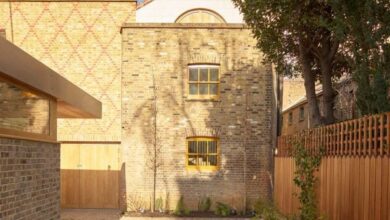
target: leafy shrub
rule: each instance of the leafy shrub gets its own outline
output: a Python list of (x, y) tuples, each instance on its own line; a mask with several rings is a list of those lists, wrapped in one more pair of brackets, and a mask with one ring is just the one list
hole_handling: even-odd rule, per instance
[(182, 216), (189, 215), (190, 211), (185, 207), (184, 199), (182, 195), (179, 199), (173, 214), (178, 216)]
[(298, 196), (301, 205), (300, 210), (300, 220), (312, 220), (319, 219), (318, 209), (317, 208), (315, 190), (315, 186), (317, 179), (313, 173), (318, 170), (320, 165), (323, 153), (323, 149), (320, 150), (320, 152), (311, 154), (301, 143), (295, 143), (294, 146), (293, 156), (294, 156), (296, 167), (294, 182), (300, 189)]
[(156, 210), (159, 210), (160, 212), (164, 212), (163, 207), (163, 200), (160, 196), (157, 200), (156, 198), (155, 207), (156, 205)]
[(226, 217), (224, 216), (229, 216), (231, 213), (231, 207), (229, 205), (219, 202), (216, 203), (215, 214), (221, 216), (222, 216)]
[(204, 197), (200, 199), (198, 205), (198, 211), (207, 212), (210, 210), (211, 204), (212, 203), (210, 198), (208, 197), (204, 198)]
[(256, 214), (256, 217), (265, 220), (278, 220), (285, 219), (278, 211), (274, 205), (270, 202), (265, 200), (258, 200), (254, 205), (254, 210)]

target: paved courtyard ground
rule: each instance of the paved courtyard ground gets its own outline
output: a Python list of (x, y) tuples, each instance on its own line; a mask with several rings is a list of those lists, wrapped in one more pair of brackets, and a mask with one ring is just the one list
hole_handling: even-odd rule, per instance
[[(154, 219), (163, 220), (172, 220), (176, 219), (181, 220), (204, 220), (208, 218), (179, 218), (169, 217), (171, 218), (164, 217), (160, 218), (142, 217), (121, 217), (120, 212), (119, 210), (111, 209), (63, 209), (61, 212), (61, 220), (133, 220), (137, 219), (144, 220)], [(238, 218), (214, 218), (212, 218), (214, 219), (229, 220), (233, 220)], [(245, 218), (239, 218), (241, 220), (245, 220)]]
[(115, 209), (62, 209), (61, 212), (61, 220), (121, 220), (121, 218), (120, 211)]

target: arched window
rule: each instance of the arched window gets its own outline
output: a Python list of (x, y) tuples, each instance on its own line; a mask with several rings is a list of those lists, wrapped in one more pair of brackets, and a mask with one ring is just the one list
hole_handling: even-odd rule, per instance
[(222, 16), (215, 12), (208, 9), (194, 9), (187, 11), (182, 14), (176, 19), (175, 23), (226, 23), (226, 22)]

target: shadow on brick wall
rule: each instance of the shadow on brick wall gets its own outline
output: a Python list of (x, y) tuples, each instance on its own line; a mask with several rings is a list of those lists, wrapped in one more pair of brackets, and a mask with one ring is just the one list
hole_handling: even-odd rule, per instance
[[(151, 207), (154, 182), (156, 182), (156, 198), (162, 198), (167, 209), (174, 209), (179, 198), (183, 196), (190, 209), (196, 209), (199, 199), (205, 196), (210, 196), (214, 202), (224, 202), (238, 209), (250, 208), (251, 202), (260, 197), (271, 198), (271, 160), (272, 156), (271, 141), (271, 113), (272, 81), (271, 66), (262, 66), (259, 54), (250, 54), (246, 51), (248, 46), (246, 42), (238, 42), (233, 39), (223, 39), (225, 44), (219, 48), (205, 42), (199, 45), (195, 45), (185, 38), (179, 38), (175, 45), (174, 58), (161, 56), (139, 69), (137, 73), (124, 73), (124, 83), (133, 86), (140, 86), (136, 95), (123, 92), (125, 99), (135, 99), (123, 104), (124, 125), (123, 146), (125, 150), (127, 180), (126, 185), (128, 196), (142, 201), (142, 206), (147, 209)], [(220, 99), (215, 101), (205, 100), (189, 100), (187, 96), (188, 66), (192, 63), (216, 63), (220, 65)], [(186, 138), (192, 136), (218, 136), (220, 140), (220, 169), (213, 172), (186, 170)], [(173, 44), (153, 44), (152, 54), (161, 54), (162, 48), (174, 45)], [(207, 36), (200, 34), (197, 38), (206, 40)], [(154, 181), (154, 170), (156, 170), (156, 181)], [(142, 79), (144, 83), (134, 84)], [(201, 57), (194, 61), (192, 57)]]

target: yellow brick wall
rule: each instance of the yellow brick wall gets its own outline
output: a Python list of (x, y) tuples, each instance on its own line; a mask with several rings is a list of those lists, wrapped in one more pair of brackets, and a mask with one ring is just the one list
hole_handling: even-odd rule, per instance
[(288, 78), (284, 78), (283, 81), (283, 92), (282, 109), (284, 110), (293, 105), (297, 103), (297, 101), (301, 100), (306, 95), (305, 91), (304, 82), (303, 78), (299, 77), (297, 78), (290, 79)]
[[(270, 171), (272, 150), (271, 143), (271, 113), (272, 81), (271, 66), (262, 64), (262, 53), (256, 49), (256, 42), (248, 29), (228, 27), (222, 28), (193, 28), (197, 25), (170, 24), (158, 25), (137, 24), (123, 30), (122, 116), (123, 120), (123, 128), (122, 153), (126, 176), (126, 192), (128, 209), (133, 209), (137, 202), (141, 202), (144, 208), (149, 208), (153, 185), (153, 174), (152, 170), (154, 134), (153, 91), (153, 76), (154, 74), (157, 90), (157, 138), (158, 145), (157, 198), (161, 197), (169, 209), (174, 209), (179, 198), (182, 195), (188, 208), (196, 210), (199, 199), (204, 196), (210, 196), (213, 202), (224, 202), (239, 210), (244, 209), (245, 197), (248, 204), (261, 197), (270, 198)], [(220, 97), (218, 101), (198, 100), (190, 100), (187, 95), (188, 75), (188, 64), (212, 63), (220, 65)], [(186, 138), (192, 136), (216, 136), (220, 138), (220, 170), (212, 172), (191, 170), (186, 170)]]
[(58, 125), (58, 140), (63, 141), (121, 141), (121, 105), (120, 101), (121, 93), (121, 42), (120, 27), (124, 22), (135, 22), (135, 12), (136, 2), (19, 2), (0, 2), (0, 29), (6, 29), (7, 38), (21, 48), (102, 102), (103, 106), (103, 119), (90, 120), (78, 119), (60, 119)]

